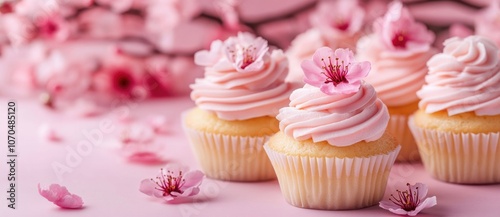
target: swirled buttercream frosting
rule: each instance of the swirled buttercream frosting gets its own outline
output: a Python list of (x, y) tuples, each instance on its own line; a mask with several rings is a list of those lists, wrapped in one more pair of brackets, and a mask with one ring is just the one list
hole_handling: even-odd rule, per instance
[(427, 64), (429, 72), (425, 78), (426, 84), (416, 93), (421, 100), (418, 106), (427, 113), (432, 113), (445, 110), (451, 115), (469, 112), (473, 112), (477, 115), (500, 115), (500, 71), (499, 50), (494, 43), (485, 38), (478, 36), (470, 36), (462, 39), (456, 37), (449, 39), (444, 42), (444, 49), (442, 53), (437, 54), (430, 59)]
[(227, 120), (242, 120), (265, 116), (276, 116), (280, 108), (286, 106), (289, 102), (288, 98), (293, 88), (292, 84), (284, 82), (288, 72), (288, 60), (281, 50), (269, 51), (265, 40), (259, 37), (258, 38), (246, 33), (241, 33), (236, 37), (232, 37), (223, 42), (215, 41), (212, 45), (210, 51), (201, 51), (195, 55), (195, 60), (198, 65), (205, 66), (205, 77), (197, 80), (190, 87), (192, 88), (191, 97), (199, 108), (208, 111), (214, 112), (219, 118)]
[(347, 94), (326, 94), (316, 87), (307, 84), (302, 88), (297, 89), (291, 94), (289, 107), (282, 108), (277, 117), (280, 122), (280, 130), (287, 135), (299, 140), (304, 140), (311, 139), (315, 142), (327, 141), (330, 145), (337, 146), (348, 146), (361, 141), (373, 141), (379, 139), (385, 131), (389, 120), (389, 115), (386, 107), (378, 97), (373, 87), (363, 81), (358, 92)]

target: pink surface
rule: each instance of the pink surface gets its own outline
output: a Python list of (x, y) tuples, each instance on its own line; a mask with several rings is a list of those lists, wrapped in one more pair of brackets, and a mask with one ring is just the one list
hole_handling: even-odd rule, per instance
[[(201, 193), (190, 200), (177, 204), (167, 204), (149, 197), (139, 192), (138, 188), (141, 180), (155, 175), (161, 165), (146, 166), (128, 163), (112, 149), (108, 147), (109, 141), (113, 138), (113, 134), (104, 134), (102, 144), (94, 148), (77, 164), (59, 180), (51, 165), (55, 162), (64, 162), (70, 148), (75, 149), (78, 144), (86, 138), (83, 132), (97, 129), (101, 120), (110, 120), (113, 113), (95, 118), (83, 119), (59, 115), (43, 108), (33, 100), (17, 100), (17, 151), (19, 155), (17, 173), (17, 210), (6, 209), (7, 171), (4, 162), (0, 168), (0, 187), (1, 197), (0, 216), (36, 216), (40, 217), (77, 216), (118, 216), (122, 217), (149, 216), (241, 216), (330, 216), (397, 216), (376, 206), (354, 211), (325, 211), (301, 209), (287, 204), (282, 197), (277, 181), (257, 183), (232, 183), (205, 179), (201, 187)], [(423, 182), (429, 186), (429, 196), (437, 196), (438, 205), (424, 211), (418, 216), (500, 216), (499, 200), (500, 196), (500, 185), (457, 185), (444, 183), (433, 179), (424, 171), (422, 165), (397, 164), (393, 167), (387, 189), (386, 194), (398, 187), (403, 187), (407, 183)], [(180, 113), (194, 105), (188, 98), (172, 98), (153, 101), (142, 102), (136, 106), (129, 106), (132, 115), (141, 118), (145, 118), (156, 115), (165, 115), (174, 119), (173, 133), (163, 138), (168, 147), (165, 154), (171, 161), (188, 165), (193, 169), (199, 168), (184, 136), (180, 124)], [(56, 207), (38, 194), (36, 185), (40, 182), (43, 186), (54, 182), (64, 185), (73, 193), (81, 196), (85, 204), (85, 208), (81, 210), (64, 210)], [(37, 134), (39, 126), (45, 123), (52, 124), (64, 139), (58, 143), (43, 141)], [(0, 132), (6, 132), (6, 114), (0, 116)], [(6, 141), (0, 149), (0, 158), (3, 163), (6, 159)], [(0, 103), (3, 107), (2, 111), (6, 112), (7, 100), (3, 98)], [(117, 121), (111, 123), (117, 126)]]

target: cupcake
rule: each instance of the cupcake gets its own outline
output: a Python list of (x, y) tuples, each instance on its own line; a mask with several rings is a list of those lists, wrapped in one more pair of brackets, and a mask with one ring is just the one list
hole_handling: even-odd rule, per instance
[(447, 182), (465, 184), (475, 184), (500, 183), (500, 69), (499, 50), (493, 42), (479, 36), (470, 36), (463, 39), (457, 38), (452, 38), (445, 41), (443, 52), (432, 57), (428, 62), (429, 73), (426, 77), (426, 84), (416, 94), (421, 98), (419, 109), (409, 120), (409, 125), (416, 140), (425, 169), (435, 178)]
[(427, 61), (438, 51), (430, 46), (434, 39), (434, 34), (425, 27), (425, 25), (416, 22), (407, 9), (403, 6), (401, 2), (395, 2), (390, 5), (385, 16), (376, 20), (373, 25), (374, 33), (360, 39), (358, 43), (357, 56), (360, 60), (365, 60), (371, 62), (372, 66), (372, 70), (365, 80), (374, 86), (379, 98), (387, 105), (390, 115), (390, 121), (388, 125), (388, 131), (395, 136), (397, 140), (401, 145), (401, 150), (396, 161), (417, 161), (420, 159), (418, 149), (414, 139), (407, 125), (408, 117), (418, 109), (418, 98), (416, 93), (422, 86), (425, 83), (424, 78), (428, 70), (426, 66)]
[(305, 60), (302, 65), (305, 75), (305, 85), (291, 93), (289, 107), (282, 108), (277, 116), (280, 131), (271, 137), (269, 141), (264, 147), (276, 172), (281, 190), (287, 202), (294, 206), (305, 208), (336, 210), (361, 208), (377, 204), (383, 197), (391, 168), (399, 151), (400, 147), (386, 129), (389, 119), (387, 108), (377, 96), (373, 87), (361, 80), (370, 70), (370, 62), (354, 62), (353, 52), (348, 49), (338, 49), (334, 52), (331, 48), (324, 47), (317, 50), (313, 56), (313, 60)]
[(361, 35), (361, 30), (363, 26), (363, 22), (365, 13), (363, 9), (359, 6), (357, 1), (352, 1), (343, 0), (339, 1), (321, 1), (318, 3), (314, 13), (310, 16), (310, 22), (313, 27), (307, 31), (297, 36), (292, 42), (290, 48), (286, 51), (290, 61), (290, 72), (287, 78), (287, 81), (304, 84), (303, 79), (304, 75), (300, 67), (301, 62), (306, 59), (310, 59), (316, 50), (321, 47), (326, 46), (335, 49), (340, 47), (354, 49), (357, 41)]
[(190, 87), (192, 88), (191, 97), (197, 106), (186, 112), (183, 118), (184, 128), (203, 171), (207, 176), (216, 179), (232, 181), (258, 181), (274, 179), (275, 173), (263, 149), (264, 144), (270, 136), (278, 131), (278, 122), (275, 118), (280, 108), (288, 104), (293, 85), (283, 82), (288, 72), (288, 60), (282, 51), (277, 49), (270, 51), (266, 40), (259, 37), (255, 37), (249, 33), (239, 33), (237, 37), (231, 37), (223, 42), (218, 40), (213, 42), (209, 51), (201, 51), (195, 54), (195, 63), (205, 67), (205, 77), (197, 80)]

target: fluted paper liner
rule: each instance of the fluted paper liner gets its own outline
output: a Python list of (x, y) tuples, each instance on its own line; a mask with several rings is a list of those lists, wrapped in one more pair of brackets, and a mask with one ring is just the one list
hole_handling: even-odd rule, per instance
[(387, 131), (395, 137), (397, 141), (401, 146), (401, 149), (396, 159), (397, 162), (406, 162), (419, 161), (420, 159), (418, 148), (416, 144), (415, 140), (408, 126), (408, 115), (391, 114), (389, 124), (388, 122)]
[(262, 181), (274, 179), (276, 178), (273, 168), (263, 148), (263, 146), (270, 136), (256, 137), (234, 136), (202, 132), (184, 126), (184, 129), (190, 141), (192, 148), (203, 171), (208, 177), (221, 180), (232, 181)]
[(394, 150), (387, 154), (379, 155), (363, 158), (338, 158), (318, 157), (292, 156), (277, 152), (273, 150), (266, 144), (264, 147), (271, 161), (277, 176), (282, 193), (287, 202), (294, 206), (305, 208), (332, 210), (357, 209), (370, 206), (377, 204), (383, 197), (387, 183), (389, 173), (400, 149), (400, 145)]
[(425, 169), (435, 178), (447, 182), (465, 184), (477, 184), (500, 183), (500, 133), (474, 134), (476, 133), (456, 133), (425, 129), (416, 126), (411, 116), (408, 124), (416, 140)]

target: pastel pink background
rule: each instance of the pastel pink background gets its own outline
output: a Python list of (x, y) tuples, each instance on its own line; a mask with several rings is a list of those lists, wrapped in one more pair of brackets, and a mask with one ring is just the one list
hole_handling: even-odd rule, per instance
[[(142, 165), (128, 162), (111, 146), (119, 124), (115, 116), (116, 110), (107, 111), (101, 116), (86, 118), (73, 116), (48, 109), (36, 97), (44, 87), (32, 87), (30, 77), (25, 74), (24, 86), (9, 79), (9, 73), (18, 74), (11, 66), (18, 66), (22, 69), (28, 68), (29, 45), (19, 45), (15, 42), (13, 51), (22, 51), (7, 58), (6, 49), (0, 59), (0, 110), (6, 113), (0, 114), (0, 129), (5, 139), (0, 146), (0, 201), (0, 217), (34, 216), (41, 217), (76, 216), (84, 217), (117, 216), (123, 217), (150, 216), (171, 216), (175, 217), (218, 216), (397, 216), (376, 206), (353, 211), (325, 211), (296, 208), (286, 203), (281, 194), (277, 181), (254, 183), (235, 183), (204, 179), (200, 194), (175, 204), (168, 204), (140, 193), (138, 189), (141, 180), (153, 177), (162, 165)], [(189, 63), (181, 67), (169, 68), (174, 82), (168, 83), (174, 94), (186, 94), (190, 91), (187, 84), (203, 72), (199, 66), (197, 75), (187, 67), (195, 67), (190, 58), (194, 52), (206, 48), (213, 39), (230, 35), (237, 27), (243, 29), (250, 28), (274, 44), (286, 49), (295, 36), (309, 28), (308, 18), (317, 0), (240, 0), (236, 22), (237, 26), (231, 26), (229, 15), (207, 6), (205, 13), (223, 20), (223, 24), (203, 16), (182, 24), (170, 32), (162, 27), (160, 35), (143, 35), (150, 43), (143, 44), (141, 39), (138, 47), (128, 44), (140, 55), (165, 54), (187, 58)], [(402, 189), (408, 183), (422, 182), (429, 186), (429, 196), (437, 196), (438, 206), (424, 210), (419, 216), (500, 216), (500, 185), (455, 185), (434, 180), (424, 170), (422, 164), (397, 164), (393, 167), (387, 187), (384, 200), (397, 188)], [(497, 18), (491, 15), (500, 10), (493, 7), (492, 13), (476, 22), (476, 18), (483, 13), (481, 9), (489, 4), (490, 0), (438, 1), (403, 0), (417, 19), (436, 28), (439, 33), (435, 45), (439, 47), (444, 39), (451, 35), (472, 34), (472, 28), (479, 24), (485, 32), (476, 32), (493, 38), (497, 37), (498, 23), (488, 24), (487, 20)], [(163, 115), (172, 120), (172, 133), (160, 138), (167, 147), (164, 154), (170, 163), (184, 164), (194, 169), (200, 169), (181, 129), (180, 113), (195, 105), (188, 97), (155, 98), (123, 105), (120, 109), (126, 109), (136, 118), (144, 120), (154, 115)], [(6, 95), (16, 98), (17, 106), (16, 128), (17, 148), (17, 181), (16, 210), (7, 209), (7, 146), (6, 138), (7, 130), (7, 99)], [(112, 133), (103, 133), (102, 142), (71, 167), (71, 171), (59, 178), (51, 166), (55, 163), (67, 164), (66, 159), (79, 143), (87, 140), (84, 132), (97, 131), (102, 120), (110, 121), (115, 128)], [(83, 198), (86, 207), (80, 210), (65, 210), (57, 207), (39, 195), (37, 191), (37, 183), (47, 186), (52, 183), (60, 183)], [(87, 53), (99, 53), (98, 59), (105, 59), (103, 50), (110, 50), (122, 37), (104, 41), (98, 37), (82, 38), (75, 41), (63, 42), (59, 49), (67, 57), (75, 54), (85, 66), (89, 63), (83, 56)], [(367, 9), (368, 22), (383, 14), (387, 0), (361, 0)], [(41, 139), (38, 134), (40, 125), (50, 124), (63, 137), (61, 142), (51, 142)], [(123, 26), (111, 24), (129, 34), (148, 33), (143, 31), (144, 23), (131, 28), (124, 21)], [(199, 0), (208, 5), (217, 2), (228, 3), (233, 0)], [(106, 23), (100, 19), (96, 19), (95, 24)], [(447, 29), (453, 24), (463, 24), (453, 28)], [(0, 33), (0, 48), (2, 48), (2, 38)], [(49, 41), (43, 41), (44, 45), (50, 45)], [(154, 47), (160, 53), (152, 53)], [(186, 76), (185, 71), (190, 72), (191, 77)], [(22, 99), (16, 95), (29, 96)], [(22, 94), (23, 90), (32, 94)], [(103, 31), (110, 34), (116, 31)]]
[[(296, 208), (286, 203), (281, 194), (277, 181), (254, 183), (240, 183), (224, 182), (206, 179), (201, 186), (201, 193), (193, 198), (178, 204), (168, 204), (144, 195), (137, 190), (142, 179), (154, 176), (161, 165), (148, 166), (128, 163), (111, 148), (107, 144), (114, 136), (105, 133), (102, 145), (95, 147), (88, 155), (83, 157), (81, 163), (62, 176), (62, 180), (58, 179), (51, 166), (54, 161), (64, 163), (69, 148), (75, 148), (77, 144), (86, 138), (82, 132), (97, 129), (100, 120), (112, 120), (113, 110), (109, 114), (93, 118), (83, 119), (54, 113), (43, 107), (34, 100), (17, 100), (17, 151), (19, 155), (17, 167), (17, 210), (7, 209), (6, 180), (6, 142), (0, 149), (0, 158), (2, 163), (0, 169), (0, 190), (1, 194), (0, 216), (30, 216), (47, 217), (70, 216), (119, 216), (124, 217), (147, 216), (177, 216), (181, 217), (196, 216), (325, 216), (397, 216), (376, 206), (354, 211), (324, 211)], [(392, 170), (385, 196), (397, 187), (401, 188), (407, 183), (423, 182), (429, 186), (429, 196), (437, 196), (438, 205), (424, 211), (418, 216), (500, 216), (499, 200), (500, 196), (500, 185), (459, 185), (444, 183), (433, 179), (425, 172), (421, 164), (396, 164)], [(145, 118), (154, 115), (166, 115), (174, 120), (171, 134), (162, 138), (168, 147), (165, 154), (170, 161), (185, 164), (193, 168), (199, 168), (181, 128), (180, 113), (194, 105), (188, 97), (143, 101), (135, 106), (129, 106), (131, 114), (138, 118)], [(39, 182), (43, 184), (58, 183), (66, 185), (71, 192), (80, 195), (84, 200), (85, 208), (81, 210), (62, 210), (40, 196), (36, 187)], [(37, 134), (39, 125), (49, 123), (64, 137), (62, 142), (54, 143), (41, 140)], [(0, 132), (6, 132), (6, 115), (1, 115), (0, 122)], [(1, 98), (0, 103), (2, 111), (6, 112), (7, 99)], [(119, 123), (112, 122), (115, 127)]]

